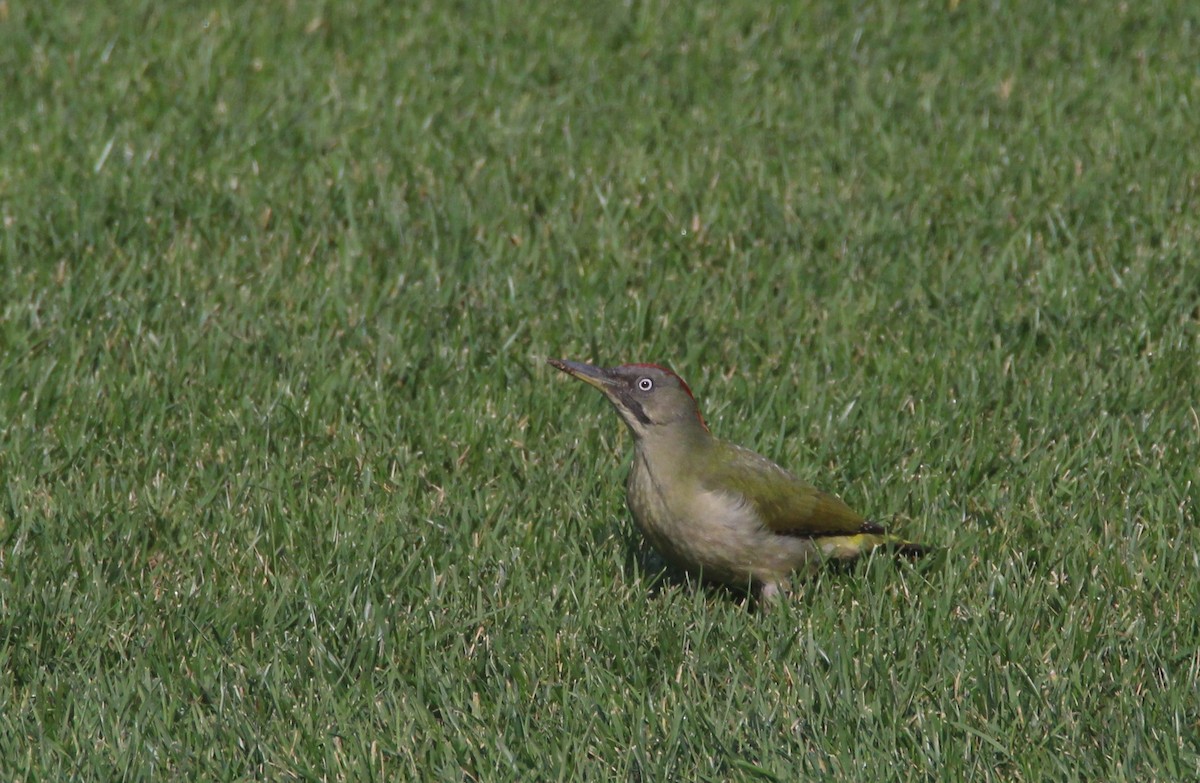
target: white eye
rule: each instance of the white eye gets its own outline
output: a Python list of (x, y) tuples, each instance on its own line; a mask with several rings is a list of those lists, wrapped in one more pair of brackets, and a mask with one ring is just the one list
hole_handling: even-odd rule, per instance
[(650, 391), (653, 387), (653, 381), (649, 378), (645, 377), (638, 380), (638, 387), (641, 391), (646, 392)]

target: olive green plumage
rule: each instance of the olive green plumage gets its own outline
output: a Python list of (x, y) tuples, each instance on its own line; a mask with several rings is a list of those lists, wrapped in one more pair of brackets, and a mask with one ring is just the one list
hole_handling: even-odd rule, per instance
[(883, 528), (859, 515), (839, 498), (812, 486), (760, 455), (712, 436), (686, 383), (666, 367), (638, 364), (606, 369), (569, 361), (550, 360), (551, 365), (602, 390), (626, 423), (635, 439), (635, 454), (627, 485), (627, 501), (636, 522), (649, 541), (670, 561), (692, 573), (739, 587), (754, 587), (769, 599), (794, 570), (810, 567), (827, 558), (852, 559), (879, 546), (887, 546), (907, 555), (920, 555), (923, 548), (886, 533)]

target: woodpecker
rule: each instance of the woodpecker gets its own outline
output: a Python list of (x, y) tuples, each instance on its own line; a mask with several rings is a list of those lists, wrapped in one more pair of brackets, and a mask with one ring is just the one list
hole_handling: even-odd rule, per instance
[(889, 534), (880, 525), (861, 516), (835, 495), (817, 489), (763, 456), (712, 436), (687, 383), (670, 369), (656, 364), (633, 364), (607, 368), (552, 358), (548, 364), (600, 390), (623, 420), (634, 437), (634, 456), (626, 487), (628, 507), (644, 536), (666, 559), (693, 575), (755, 592), (762, 600), (773, 601), (792, 572), (811, 569), (824, 560), (852, 560), (880, 546), (906, 556), (920, 556), (926, 548)]

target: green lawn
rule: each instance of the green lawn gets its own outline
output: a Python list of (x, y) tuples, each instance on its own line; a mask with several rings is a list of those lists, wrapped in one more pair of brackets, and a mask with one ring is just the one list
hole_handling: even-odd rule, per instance
[[(0, 780), (985, 780), (1174, 781), (1200, 778), (1200, 10), (1195, 3), (625, 1), (603, 4), (446, 2), (0, 2)], [(545, 366), (545, 358), (667, 362), (690, 382), (715, 433), (764, 453), (942, 555), (916, 567), (879, 558), (799, 584), (781, 610), (763, 614), (730, 592), (660, 578), (623, 505), (631, 438), (599, 395)]]

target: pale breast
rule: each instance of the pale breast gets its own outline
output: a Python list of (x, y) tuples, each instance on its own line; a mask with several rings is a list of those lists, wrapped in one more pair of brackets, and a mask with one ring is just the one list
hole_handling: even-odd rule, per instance
[(703, 577), (740, 586), (753, 582), (769, 582), (781, 579), (814, 556), (811, 541), (776, 534), (764, 528), (752, 506), (738, 495), (693, 487), (665, 486), (652, 474), (642, 456), (637, 454), (627, 484), (629, 505), (635, 520), (652, 545), (675, 564)]

